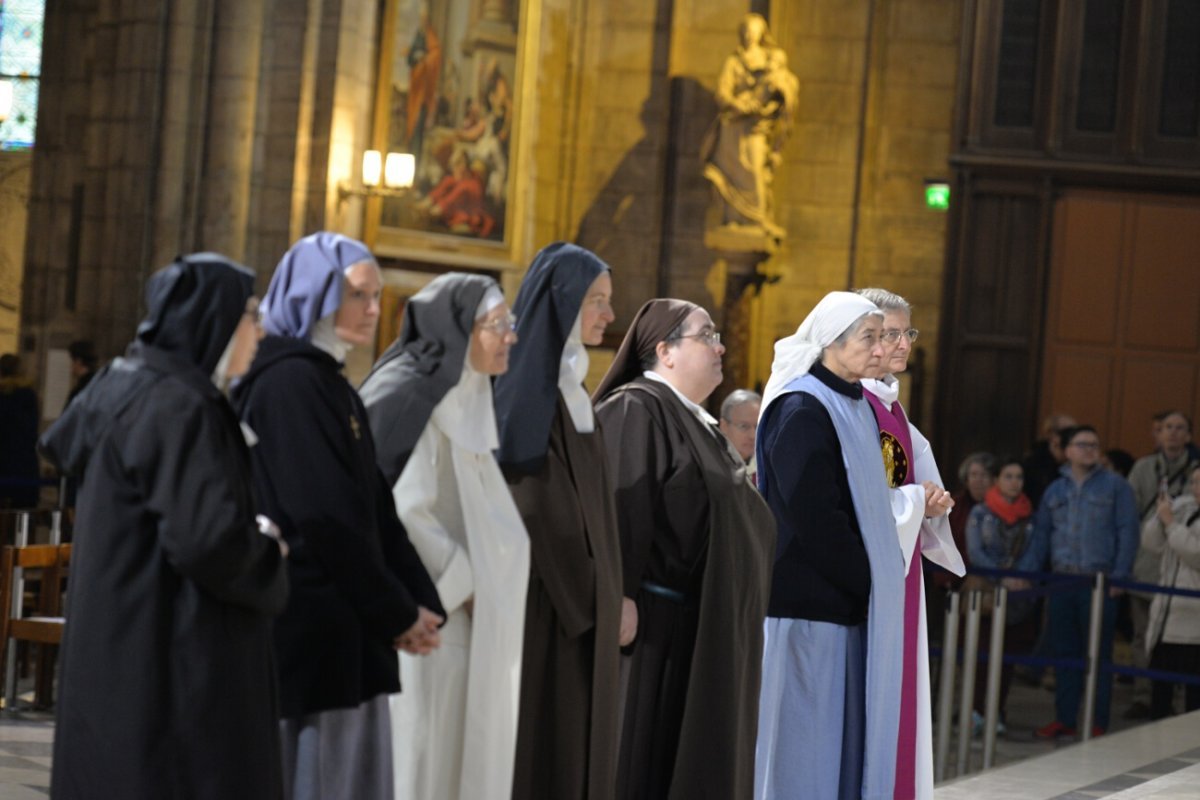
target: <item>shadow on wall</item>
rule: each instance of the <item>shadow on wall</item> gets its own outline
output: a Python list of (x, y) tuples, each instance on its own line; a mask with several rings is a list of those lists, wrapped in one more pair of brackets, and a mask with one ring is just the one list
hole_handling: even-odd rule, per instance
[(581, 219), (574, 241), (602, 257), (614, 269), (614, 308), (617, 318), (607, 337), (615, 347), (640, 305), (654, 296), (678, 296), (701, 304), (717, 314), (715, 301), (704, 289), (704, 280), (713, 258), (703, 247), (704, 224), (710, 189), (703, 176), (699, 153), (704, 135), (717, 113), (711, 91), (691, 77), (668, 78), (672, 0), (657, 0), (650, 88), (639, 114), (644, 136), (626, 152)]

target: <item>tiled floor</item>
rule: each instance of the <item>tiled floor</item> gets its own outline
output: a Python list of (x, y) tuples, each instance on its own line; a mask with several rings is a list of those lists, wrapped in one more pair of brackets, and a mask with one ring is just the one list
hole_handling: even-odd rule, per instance
[(49, 794), (49, 773), (53, 736), (53, 724), (50, 715), (30, 713), (13, 718), (6, 715), (0, 720), (0, 800), (44, 800)]
[[(994, 769), (979, 774), (982, 757), (980, 739), (973, 740), (971, 767), (976, 773), (940, 784), (935, 793), (935, 800), (988, 800), (992, 798), (1040, 800), (1191, 800), (1200, 799), (1200, 712), (1152, 724), (1137, 724), (1122, 720), (1121, 713), (1129, 704), (1129, 686), (1116, 685), (1113, 697), (1113, 732), (1085, 744), (1034, 741), (1032, 730), (1048, 721), (1053, 709), (1053, 694), (1040, 687), (1014, 686), (1008, 703), (1009, 731), (998, 739)], [(44, 800), (48, 795), (53, 728), (52, 716), (44, 713), (20, 712), (14, 716), (0, 713), (0, 800)], [(957, 751), (957, 738), (952, 739), (951, 759)]]
[(986, 800), (993, 798), (1036, 800), (1144, 800), (1196, 800), (1200, 795), (1200, 711), (1107, 735), (1088, 742), (1061, 748), (1051, 753), (944, 784), (935, 791), (936, 800)]

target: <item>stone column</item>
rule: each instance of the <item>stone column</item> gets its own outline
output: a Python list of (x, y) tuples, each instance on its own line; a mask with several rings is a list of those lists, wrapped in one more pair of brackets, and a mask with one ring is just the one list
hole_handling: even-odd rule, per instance
[(264, 7), (263, 0), (217, 0), (216, 16), (211, 68), (210, 111), (206, 124), (208, 138), (204, 165), (201, 236), (200, 247), (238, 258), (245, 258), (258, 89), (260, 76)]
[(757, 340), (752, 324), (753, 302), (766, 278), (759, 271), (759, 266), (769, 255), (764, 252), (722, 252), (721, 256), (725, 266), (724, 296), (720, 305), (722, 340), (726, 348), (722, 384), (714, 394), (714, 407), (732, 390), (743, 388), (755, 388), (751, 385), (752, 347), (767, 346)]

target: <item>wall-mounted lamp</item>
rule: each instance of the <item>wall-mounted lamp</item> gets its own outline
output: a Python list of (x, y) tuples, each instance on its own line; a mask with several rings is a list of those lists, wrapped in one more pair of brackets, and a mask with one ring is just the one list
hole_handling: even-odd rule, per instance
[(363, 155), (361, 173), (362, 189), (353, 188), (345, 182), (340, 183), (338, 188), (339, 204), (352, 196), (369, 197), (397, 197), (406, 193), (413, 185), (415, 174), (415, 158), (412, 154), (389, 152), (385, 160), (379, 150), (366, 150)]
[(0, 80), (0, 122), (5, 121), (11, 113), (13, 101), (13, 96), (14, 86), (12, 80)]

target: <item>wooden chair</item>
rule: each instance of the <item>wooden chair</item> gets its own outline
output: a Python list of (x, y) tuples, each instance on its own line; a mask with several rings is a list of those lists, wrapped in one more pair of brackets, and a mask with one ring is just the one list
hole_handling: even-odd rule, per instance
[[(54, 657), (62, 637), (65, 621), (62, 615), (62, 586), (71, 552), (71, 544), (55, 545), (4, 546), (0, 563), (0, 662), (5, 668), (4, 688), (5, 708), (14, 709), (16, 694), (16, 646), (19, 640), (41, 644), (35, 693), (37, 706), (50, 705)], [(35, 616), (24, 616), (27, 574), (31, 569), (41, 572), (35, 604)]]

